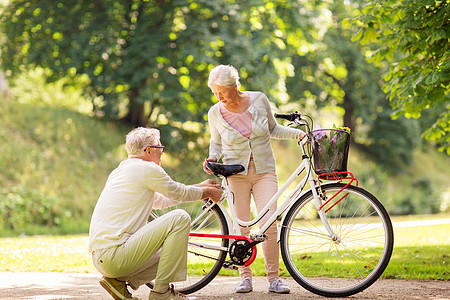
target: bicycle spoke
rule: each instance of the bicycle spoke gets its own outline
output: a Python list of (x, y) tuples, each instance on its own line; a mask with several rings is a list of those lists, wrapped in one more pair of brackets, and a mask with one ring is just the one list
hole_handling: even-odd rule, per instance
[[(188, 242), (187, 277), (185, 281), (178, 282), (174, 283), (175, 289), (185, 294), (188, 294), (197, 291), (207, 284), (214, 278), (221, 268), (226, 258), (228, 247), (228, 240), (219, 238), (211, 238), (190, 236)], [(181, 208), (187, 211), (191, 217), (191, 232), (200, 233), (229, 234), (227, 224), (224, 216), (220, 209), (217, 205), (212, 205), (204, 204), (197, 202), (186, 202), (171, 208), (172, 209)], [(164, 210), (159, 213), (163, 214), (168, 210)]]
[[(308, 230), (300, 228), (295, 228), (289, 227), (291, 231), (301, 233), (303, 234), (321, 238), (328, 239), (330, 238), (330, 236), (329, 234), (325, 234), (312, 231), (313, 230)], [(284, 227), (286, 227), (285, 225)]]
[[(392, 227), (387, 215), (378, 200), (351, 186), (341, 191), (347, 196), (326, 213), (327, 222), (337, 238), (332, 238), (325, 229), (318, 214), (312, 214), (309, 204), (314, 202), (312, 194), (306, 194), (292, 206), (285, 221), (281, 226), (281, 250), (286, 267), (295, 280), (310, 291), (325, 296), (345, 296), (353, 294), (371, 285), (383, 272), (389, 260), (392, 250)], [(343, 188), (343, 184), (337, 183), (322, 189), (328, 200)], [(311, 216), (306, 221), (305, 216)]]

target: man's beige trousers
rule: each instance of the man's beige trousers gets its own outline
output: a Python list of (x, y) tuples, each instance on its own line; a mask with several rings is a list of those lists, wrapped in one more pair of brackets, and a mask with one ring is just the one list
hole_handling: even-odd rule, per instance
[(150, 222), (136, 232), (123, 244), (117, 247), (97, 250), (93, 252), (93, 259), (94, 265), (100, 273), (107, 277), (129, 282), (131, 286), (136, 288), (156, 278), (155, 283), (162, 284), (167, 284), (171, 282), (182, 281), (186, 279), (187, 267), (187, 245), (190, 226), (190, 217), (184, 210), (178, 209), (166, 214)]

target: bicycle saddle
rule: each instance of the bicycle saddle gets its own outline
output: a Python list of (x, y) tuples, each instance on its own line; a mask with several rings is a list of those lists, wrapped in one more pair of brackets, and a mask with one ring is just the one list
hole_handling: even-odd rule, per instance
[(217, 175), (221, 175), (225, 177), (227, 177), (236, 174), (245, 170), (244, 166), (237, 164), (231, 165), (223, 164), (212, 162), (207, 162), (206, 167), (210, 170), (215, 174)]

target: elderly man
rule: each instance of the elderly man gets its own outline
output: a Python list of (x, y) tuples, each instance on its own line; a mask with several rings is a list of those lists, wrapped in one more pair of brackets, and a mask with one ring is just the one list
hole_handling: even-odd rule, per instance
[(140, 127), (129, 132), (126, 137), (126, 146), (128, 158), (120, 163), (118, 167), (112, 171), (98, 200), (91, 219), (89, 235), (89, 250), (92, 254), (94, 265), (103, 276), (99, 284), (115, 299), (134, 299), (128, 290), (127, 284), (135, 291), (141, 285), (155, 278), (155, 285), (149, 296), (150, 299), (188, 299), (185, 296), (174, 291), (170, 283), (185, 280), (187, 271), (187, 243), (190, 226), (190, 217), (184, 210), (178, 209), (170, 212), (150, 222), (147, 221), (152, 209), (168, 207), (182, 201), (194, 201), (207, 198), (217, 202), (222, 194), (219, 183), (213, 180), (208, 180), (196, 185), (185, 185), (172, 180), (159, 164), (164, 148), (160, 142), (159, 130)]

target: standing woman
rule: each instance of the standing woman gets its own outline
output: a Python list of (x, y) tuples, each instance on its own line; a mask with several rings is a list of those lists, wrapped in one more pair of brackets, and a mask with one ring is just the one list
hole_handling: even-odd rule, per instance
[[(208, 85), (219, 102), (211, 107), (208, 113), (208, 118), (211, 134), (209, 156), (202, 165), (206, 173), (212, 174), (206, 167), (206, 161), (216, 162), (223, 156), (224, 164), (242, 164), (245, 168), (244, 172), (228, 177), (229, 186), (235, 197), (235, 205), (238, 218), (244, 221), (251, 220), (250, 202), (252, 194), (258, 212), (265, 206), (276, 193), (278, 189), (278, 184), (275, 169), (275, 161), (269, 138), (284, 139), (302, 139), (306, 134), (301, 130), (289, 128), (279, 125), (272, 114), (268, 98), (264, 93), (257, 91), (240, 91), (239, 73), (232, 65), (218, 65), (212, 69), (209, 75)], [(269, 283), (269, 291), (279, 293), (289, 293), (290, 289), (279, 277), (279, 247), (277, 241), (277, 227), (275, 222), (266, 232), (268, 239), (262, 243), (265, 260), (265, 266)], [(238, 294), (252, 291), (252, 270), (248, 267), (240, 267), (240, 274), (241, 280), (235, 290)], [(276, 204), (270, 208), (269, 213), (264, 216), (259, 224), (263, 225), (276, 210)], [(251, 228), (247, 227), (241, 227), (241, 234), (248, 236)]]

